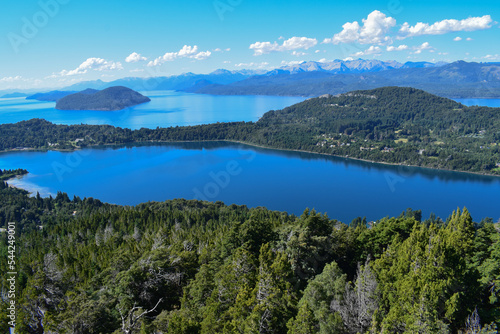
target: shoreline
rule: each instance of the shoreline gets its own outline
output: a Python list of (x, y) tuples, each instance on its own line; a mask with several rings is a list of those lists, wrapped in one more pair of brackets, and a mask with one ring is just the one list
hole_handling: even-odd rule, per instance
[(69, 152), (78, 151), (87, 148), (105, 147), (124, 146), (130, 146), (135, 147), (140, 146), (137, 144), (161, 144), (184, 143), (222, 142), (241, 144), (264, 149), (294, 152), (313, 154), (330, 157), (343, 158), (341, 159), (360, 161), (370, 163), (392, 166), (397, 166), (427, 169), (437, 171), (443, 171), (454, 172), (499, 178), (500, 178), (500, 175), (484, 173), (469, 171), (455, 170), (444, 168), (439, 168), (424, 166), (409, 165), (364, 159), (347, 156), (343, 156), (326, 153), (315, 152), (297, 149), (277, 148), (270, 146), (266, 146), (242, 141), (226, 139), (221, 139), (219, 140), (200, 140), (194, 141), (190, 140), (162, 141), (149, 141), (125, 143), (119, 143), (96, 145), (91, 145), (83, 148), (81, 147), (76, 147), (72, 149), (60, 149), (38, 148), (27, 148), (19, 149), (1, 150), (0, 154), (18, 152), (46, 152), (50, 151)]

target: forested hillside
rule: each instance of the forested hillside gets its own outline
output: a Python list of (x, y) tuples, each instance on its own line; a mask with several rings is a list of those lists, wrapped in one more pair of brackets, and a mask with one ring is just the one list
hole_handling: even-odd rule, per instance
[(325, 96), (308, 100), (281, 110), (267, 112), (257, 123), (247, 122), (223, 123), (196, 126), (131, 130), (102, 125), (55, 125), (43, 120), (33, 120), (0, 125), (0, 150), (35, 148), (33, 149), (69, 149), (108, 144), (128, 144), (145, 142), (227, 140), (282, 149), (300, 150), (382, 162), (500, 175), (500, 108), (467, 107), (451, 100), (435, 96), (413, 88), (386, 87), (367, 91), (357, 91), (336, 96)]
[[(0, 184), (0, 227), (15, 221), (16, 231), (18, 286), (18, 333), (344, 333), (382, 332), (387, 333), (446, 333), (461, 330), (471, 333), (492, 333), (499, 320), (498, 284), (500, 277), (500, 240), (497, 228), (489, 219), (476, 224), (466, 209), (456, 211), (445, 221), (435, 217), (422, 221), (420, 212), (409, 209), (396, 218), (387, 218), (368, 223), (359, 217), (348, 226), (308, 209), (299, 217), (259, 208), (194, 201), (174, 200), (161, 203), (150, 202), (133, 207), (109, 205), (94, 199), (71, 198), (60, 192), (56, 198), (27, 197), (25, 191), (7, 187), (3, 180)], [(7, 240), (0, 238), (0, 268), (4, 285), (7, 269)], [(5, 300), (2, 300), (0, 315), (2, 327), (7, 324)]]

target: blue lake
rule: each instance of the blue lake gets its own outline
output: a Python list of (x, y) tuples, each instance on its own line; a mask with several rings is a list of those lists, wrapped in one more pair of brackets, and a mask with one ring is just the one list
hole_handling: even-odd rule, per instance
[(129, 147), (96, 148), (73, 152), (17, 152), (0, 154), (0, 168), (24, 168), (32, 172), (23, 178), (9, 181), (14, 185), (46, 195), (55, 195), (59, 190), (82, 197), (93, 197), (111, 203), (132, 205), (151, 200), (162, 201), (175, 198), (200, 199), (214, 201), (220, 200), (228, 204), (244, 204), (250, 207), (263, 206), (273, 210), (281, 210), (300, 215), (306, 207), (316, 209), (344, 222), (349, 222), (357, 216), (365, 216), (370, 220), (397, 215), (407, 208), (421, 209), (425, 218), (432, 212), (445, 219), (457, 207), (467, 207), (477, 222), (487, 215), (496, 221), (500, 219), (500, 208), (497, 204), (500, 193), (500, 178), (445, 171), (385, 165), (305, 153), (263, 149), (228, 143), (214, 142), (210, 143), (183, 143)]
[[(16, 98), (0, 99), (0, 124), (17, 122), (34, 118), (42, 118), (57, 124), (93, 124), (98, 125), (105, 124), (132, 129), (195, 125), (222, 122), (245, 121), (256, 121), (265, 113), (270, 110), (280, 109), (303, 101), (306, 98), (300, 97), (266, 96), (221, 96), (207, 95), (170, 91), (149, 91), (141, 93), (151, 98), (151, 102), (118, 111), (64, 111), (55, 109), (55, 102), (44, 102), (22, 98)], [(500, 107), (500, 99), (457, 99), (457, 101), (466, 105), (481, 105), (495, 107)]]
[[(0, 168), (27, 168), (31, 173), (22, 179), (12, 180), (11, 184), (46, 195), (55, 195), (59, 190), (83, 197), (95, 197), (107, 202), (132, 205), (151, 200), (162, 201), (175, 198), (199, 199), (257, 206), (299, 214), (307, 207), (328, 213), (331, 217), (347, 222), (358, 216), (366, 216), (371, 220), (397, 215), (407, 208), (423, 209), (425, 218), (432, 212), (444, 218), (458, 207), (467, 206), (477, 221), (486, 216), (499, 220), (500, 210), (495, 204), (500, 194), (500, 178), (426, 169), (389, 166), (303, 153), (259, 149), (251, 147), (224, 143), (181, 143), (172, 145), (90, 149), (74, 152), (20, 152), (0, 154)], [(0, 123), (10, 123), (33, 118), (43, 118), (58, 124), (107, 124), (134, 129), (145, 127), (151, 128), (233, 121), (255, 121), (269, 110), (282, 108), (304, 100), (300, 97), (240, 96), (222, 96), (200, 95), (169, 91), (144, 92), (153, 101), (129, 109), (113, 112), (91, 111), (61, 111), (54, 109), (55, 103), (24, 100), (24, 98), (0, 99)], [(500, 107), (500, 99), (463, 99), (458, 101), (467, 105), (483, 105)]]
[(220, 96), (206, 95), (169, 91), (150, 91), (141, 93), (151, 98), (151, 102), (118, 111), (64, 111), (55, 109), (55, 102), (44, 102), (22, 98), (0, 99), (0, 123), (13, 123), (34, 118), (42, 118), (57, 124), (107, 124), (131, 129), (164, 127), (194, 125), (221, 122), (244, 121), (256, 121), (266, 112), (270, 110), (281, 109), (306, 99), (301, 97), (255, 96)]
[(500, 107), (500, 99), (454, 99), (454, 100), (467, 106), (481, 106), (496, 107)]

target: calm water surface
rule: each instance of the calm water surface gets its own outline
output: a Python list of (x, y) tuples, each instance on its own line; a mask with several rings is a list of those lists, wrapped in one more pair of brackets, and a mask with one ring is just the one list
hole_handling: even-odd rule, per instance
[[(13, 123), (34, 118), (43, 118), (56, 124), (107, 124), (130, 129), (165, 127), (195, 125), (219, 122), (246, 121), (257, 121), (265, 112), (283, 108), (305, 100), (303, 97), (257, 96), (221, 96), (194, 94), (171, 91), (149, 91), (141, 93), (151, 98), (151, 102), (118, 111), (64, 111), (55, 109), (55, 102), (44, 102), (22, 98), (0, 99), (0, 124), (7, 123)], [(500, 99), (457, 99), (457, 101), (466, 105), (482, 105), (494, 107), (500, 107)]]
[(463, 104), (467, 106), (481, 106), (496, 107), (500, 107), (500, 99), (455, 99), (455, 101), (456, 101)]
[(299, 215), (307, 207), (326, 213), (331, 217), (348, 223), (357, 216), (365, 216), (370, 220), (397, 215), (409, 207), (422, 210), (425, 218), (432, 212), (445, 219), (455, 208), (467, 206), (476, 221), (488, 216), (497, 221), (500, 217), (500, 208), (496, 203), (500, 195), (500, 178), (428, 169), (391, 166), (304, 153), (254, 148), (249, 146), (224, 143), (179, 143), (157, 146), (121, 147), (90, 149), (74, 152), (25, 152), (5, 153), (0, 155), (0, 168), (26, 168), (32, 173), (9, 183), (46, 195), (55, 195), (59, 190), (66, 192), (71, 196), (92, 197), (111, 203), (132, 205), (151, 200), (162, 201), (175, 198), (200, 199), (213, 201), (220, 200), (228, 204), (244, 204), (250, 207), (263, 206), (273, 210), (281, 210)]
[(22, 98), (0, 99), (0, 123), (13, 123), (34, 118), (42, 118), (57, 124), (104, 124), (133, 129), (178, 126), (194, 125), (221, 122), (244, 121), (256, 121), (266, 112), (270, 110), (281, 109), (304, 100), (306, 98), (298, 97), (258, 96), (220, 96), (206, 95), (169, 91), (141, 92), (151, 98), (151, 102), (118, 111), (64, 111), (55, 109), (55, 102), (44, 102)]

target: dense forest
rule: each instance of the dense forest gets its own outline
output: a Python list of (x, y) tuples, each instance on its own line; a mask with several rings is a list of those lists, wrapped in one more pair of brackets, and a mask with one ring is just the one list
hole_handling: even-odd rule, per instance
[[(500, 320), (498, 290), (500, 275), (500, 236), (497, 225), (488, 219), (475, 223), (467, 209), (458, 210), (445, 220), (433, 216), (423, 221), (420, 211), (408, 209), (398, 217), (369, 222), (360, 217), (346, 225), (307, 208), (300, 217), (266, 209), (189, 200), (144, 203), (134, 207), (110, 205), (91, 198), (82, 199), (59, 192), (55, 198), (28, 197), (26, 191), (9, 187), (0, 181), (0, 227), (14, 221), (16, 227), (17, 265), (17, 333), (353, 333), (495, 333)], [(7, 237), (0, 239), (0, 266), (4, 291), (7, 268)], [(0, 299), (0, 331), (7, 332), (7, 299)]]
[(328, 95), (308, 100), (281, 110), (267, 112), (258, 122), (219, 123), (195, 126), (132, 130), (103, 125), (56, 125), (40, 119), (0, 125), (0, 150), (23, 149), (72, 149), (94, 145), (127, 144), (146, 142), (229, 140), (282, 149), (300, 150), (389, 163), (500, 175), (500, 108), (478, 107), (468, 107), (448, 99), (435, 96), (413, 88), (387, 87), (366, 91), (357, 91), (336, 96)]

